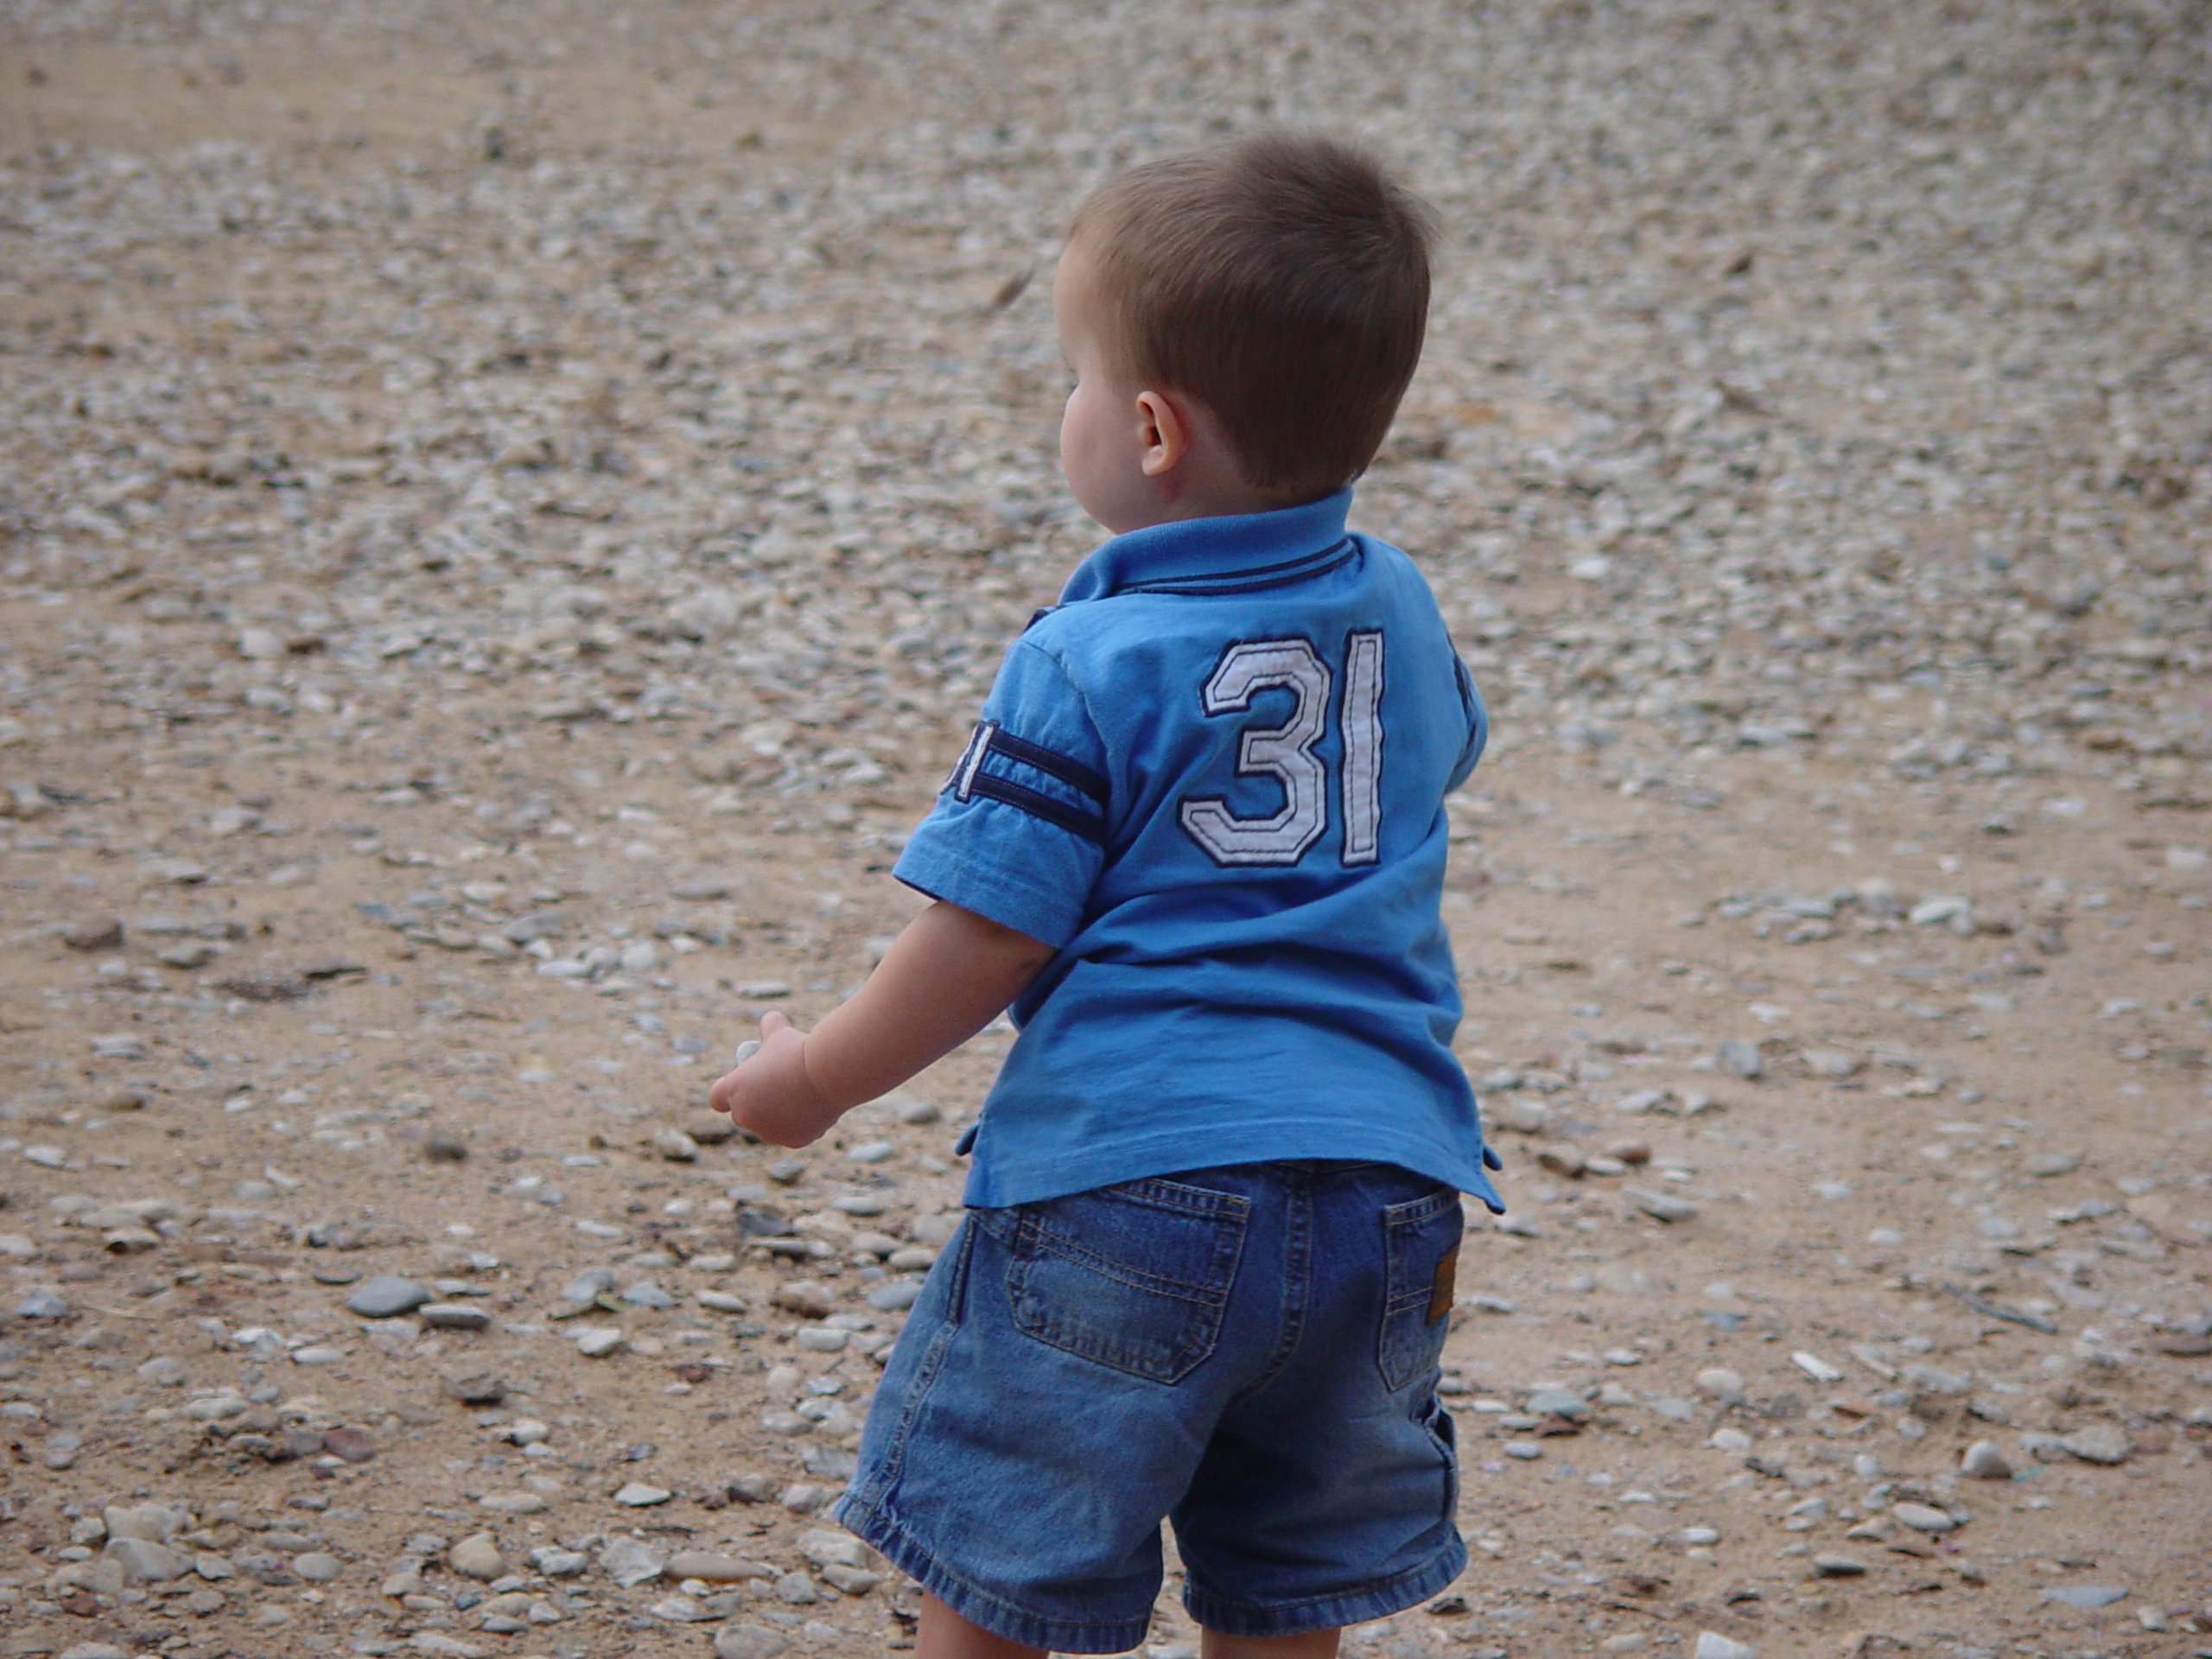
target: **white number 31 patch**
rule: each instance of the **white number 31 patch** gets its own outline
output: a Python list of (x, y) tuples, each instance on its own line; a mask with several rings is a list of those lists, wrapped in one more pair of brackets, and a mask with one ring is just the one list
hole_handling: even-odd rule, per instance
[[(1179, 823), (1216, 863), (1225, 866), (1287, 866), (1297, 863), (1327, 829), (1327, 771), (1314, 750), (1324, 735), (1333, 678), (1330, 667), (1306, 639), (1240, 642), (1226, 651), (1201, 691), (1202, 708), (1208, 717), (1247, 711), (1256, 692), (1287, 689), (1295, 697), (1289, 720), (1279, 727), (1246, 726), (1239, 737), (1237, 775), (1274, 778), (1284, 791), (1281, 809), (1266, 817), (1240, 817), (1221, 797), (1185, 797), (1179, 804)], [(1372, 863), (1379, 858), (1384, 640), (1378, 630), (1348, 634), (1339, 719), (1343, 753), (1339, 789), (1344, 830), (1341, 859), (1347, 867)]]

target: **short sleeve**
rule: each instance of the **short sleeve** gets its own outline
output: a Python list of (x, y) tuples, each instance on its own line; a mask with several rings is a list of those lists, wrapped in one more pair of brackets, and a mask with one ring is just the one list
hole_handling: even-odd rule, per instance
[(1003, 662), (978, 722), (931, 810), (912, 835), (893, 871), (897, 879), (935, 899), (962, 906), (1058, 949), (1077, 933), (1103, 861), (1113, 805), (1105, 747), (1085, 701), (1056, 657), (1028, 639), (1018, 639)]
[(1484, 707), (1465, 664), (1454, 655), (1453, 663), (1459, 694), (1466, 722), (1467, 733), (1465, 744), (1446, 783), (1446, 792), (1455, 790), (1469, 777), (1487, 744), (1487, 720)]

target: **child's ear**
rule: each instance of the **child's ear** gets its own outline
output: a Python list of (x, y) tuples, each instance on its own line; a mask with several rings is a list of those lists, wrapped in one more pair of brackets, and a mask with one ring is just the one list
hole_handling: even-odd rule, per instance
[(1189, 451), (1191, 435), (1189, 425), (1172, 399), (1164, 394), (1148, 390), (1139, 392), (1136, 400), (1142, 448), (1141, 468), (1146, 477), (1159, 478), (1173, 472)]

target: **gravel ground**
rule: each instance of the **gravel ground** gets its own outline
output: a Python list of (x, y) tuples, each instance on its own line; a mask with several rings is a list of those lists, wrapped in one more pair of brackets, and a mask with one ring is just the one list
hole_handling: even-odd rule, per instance
[[(1362, 1656), (2176, 1655), (2212, 1653), (2212, 1022), (2207, 1009), (2212, 836), (2212, 7), (2171, 3), (1350, 5), (587, 5), (6, 0), (0, 15), (0, 1655), (857, 1655), (908, 1642), (915, 1592), (822, 1519), (903, 1307), (957, 1214), (955, 1140), (1009, 1039), (996, 1029), (798, 1157), (728, 1139), (703, 1090), (760, 1010), (830, 1008), (915, 906), (884, 872), (961, 740), (1003, 642), (1095, 539), (1057, 480), (1049, 269), (1068, 208), (1117, 163), (1271, 118), (1323, 124), (1378, 144), (1447, 223), (1431, 352), (1357, 518), (1422, 557), (1494, 711), (1493, 751), (1458, 798), (1448, 907), (1469, 1003), (1460, 1046), (1508, 1162), (1509, 1217), (1470, 1232), (1447, 1365), (1475, 1564), (1447, 1599), (1349, 1636)], [(1164, 1597), (1150, 1659), (1189, 1659), (1196, 1633)]]

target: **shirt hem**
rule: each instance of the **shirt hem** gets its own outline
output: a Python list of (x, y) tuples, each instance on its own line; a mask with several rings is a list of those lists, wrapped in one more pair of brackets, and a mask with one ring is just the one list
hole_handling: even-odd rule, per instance
[(1440, 1153), (1433, 1145), (1411, 1138), (1365, 1133), (1342, 1122), (1319, 1122), (1287, 1129), (1274, 1125), (1265, 1135), (1209, 1135), (1201, 1141), (1186, 1132), (1146, 1137), (1114, 1146), (1109, 1157), (1092, 1152), (1080, 1158), (995, 1160), (991, 1156), (988, 1110), (978, 1124), (982, 1132), (963, 1201), (971, 1208), (993, 1208), (1034, 1202), (1128, 1181), (1202, 1168), (1298, 1159), (1364, 1160), (1389, 1163), (1440, 1181), (1480, 1200), (1494, 1214), (1506, 1208), (1483, 1166), (1484, 1146), (1478, 1141), (1471, 1157)]

